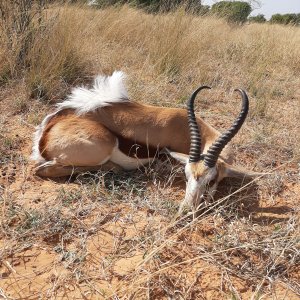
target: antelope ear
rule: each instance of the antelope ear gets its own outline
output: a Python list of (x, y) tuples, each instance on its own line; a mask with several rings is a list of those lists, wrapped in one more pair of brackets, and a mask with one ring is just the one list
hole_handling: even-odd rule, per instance
[(170, 155), (175, 159), (181, 163), (183, 164), (187, 164), (189, 160), (189, 155), (181, 153), (169, 151), (167, 148), (164, 149), (165, 153), (166, 153)]
[(249, 178), (249, 179), (261, 176), (268, 174), (269, 173), (262, 173), (251, 171), (239, 166), (234, 166), (224, 162), (223, 161), (220, 165), (221, 177), (223, 178), (227, 177), (236, 178)]

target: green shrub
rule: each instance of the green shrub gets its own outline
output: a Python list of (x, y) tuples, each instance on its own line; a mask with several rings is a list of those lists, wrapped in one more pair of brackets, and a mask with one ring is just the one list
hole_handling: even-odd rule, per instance
[(210, 6), (208, 5), (201, 5), (200, 9), (198, 13), (198, 14), (204, 16), (202, 15), (207, 15), (210, 11)]
[(197, 0), (95, 0), (95, 4), (96, 2), (99, 7), (105, 7), (118, 4), (130, 4), (142, 8), (146, 11), (150, 13), (165, 12), (169, 12), (181, 6), (185, 7), (185, 10), (188, 12), (200, 14), (202, 15), (208, 12), (210, 6), (202, 6), (201, 1)]
[(260, 14), (256, 16), (252, 16), (248, 18), (248, 21), (254, 23), (265, 23), (266, 21), (266, 19), (264, 15), (262, 14)]
[(212, 14), (214, 14), (218, 16), (226, 19), (230, 22), (235, 23), (242, 23), (246, 22), (248, 17), (252, 10), (252, 9), (249, 3), (241, 1), (237, 1), (233, 2), (229, 1), (220, 1), (220, 2), (213, 4), (211, 10)]
[(270, 22), (276, 24), (274, 23), (279, 24), (284, 24), (284, 20), (283, 15), (279, 14), (276, 14), (272, 15), (272, 16), (270, 20)]
[(273, 14), (270, 20), (271, 23), (276, 24), (280, 24), (289, 25), (287, 24), (294, 25), (300, 25), (300, 14)]
[(148, 12), (154, 13), (157, 12), (168, 12), (177, 8), (183, 1), (179, 0), (171, 1), (173, 0), (135, 0), (136, 4), (140, 7), (142, 7)]

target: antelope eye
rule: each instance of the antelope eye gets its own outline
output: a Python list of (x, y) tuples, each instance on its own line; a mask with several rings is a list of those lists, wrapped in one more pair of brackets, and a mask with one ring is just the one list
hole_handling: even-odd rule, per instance
[(214, 180), (211, 180), (208, 184), (209, 187), (211, 187), (216, 183), (216, 179), (212, 179)]

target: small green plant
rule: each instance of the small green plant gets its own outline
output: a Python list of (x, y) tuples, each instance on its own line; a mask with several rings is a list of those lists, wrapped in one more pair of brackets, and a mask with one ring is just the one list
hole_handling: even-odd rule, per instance
[(81, 190), (73, 190), (68, 192), (63, 188), (62, 187), (59, 191), (57, 198), (62, 204), (64, 206), (68, 207), (81, 200), (82, 199), (82, 195), (80, 191)]
[(17, 228), (17, 231), (22, 232), (22, 233), (26, 231), (33, 230), (37, 229), (40, 225), (41, 220), (42, 220), (40, 212), (36, 210), (27, 210), (29, 211), (24, 210), (24, 218), (20, 224)]

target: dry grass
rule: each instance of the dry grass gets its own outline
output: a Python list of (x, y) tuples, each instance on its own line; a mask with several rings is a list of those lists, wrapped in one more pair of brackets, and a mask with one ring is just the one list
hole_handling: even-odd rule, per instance
[(80, 34), (82, 30), (81, 25), (76, 22), (69, 16), (63, 19), (51, 17), (51, 21), (50, 27), (41, 32), (41, 37), (35, 40), (29, 53), (27, 58), (30, 66), (26, 71), (26, 83), (33, 97), (41, 97), (46, 96), (52, 99), (61, 99), (69, 90), (69, 84), (78, 84), (83, 81), (89, 65), (80, 51), (81, 46), (77, 40), (81, 39)]
[[(149, 15), (125, 6), (100, 10), (67, 6), (49, 8), (44, 13), (44, 29), (38, 30), (27, 55), (28, 64), (17, 77), (5, 76), (9, 57), (4, 47), (0, 47), (1, 88), (0, 95), (0, 277), (0, 297), (7, 299), (66, 298), (97, 299), (296, 299), (300, 293), (299, 280), (299, 157), (300, 81), (300, 28), (253, 24), (234, 28), (220, 19), (192, 17), (180, 10), (166, 15)], [(203, 95), (199, 104), (201, 113), (209, 123), (223, 130), (231, 123), (239, 105), (232, 92), (234, 87), (244, 87), (250, 94), (251, 112), (246, 124), (234, 141), (237, 162), (252, 169), (270, 171), (271, 175), (251, 183), (229, 180), (222, 182), (214, 202), (207, 205), (197, 219), (172, 219), (184, 194), (184, 182), (181, 169), (167, 161), (158, 163), (138, 171), (119, 174), (101, 173), (78, 176), (75, 180), (53, 182), (39, 179), (32, 175), (32, 167), (28, 160), (33, 129), (49, 109), (46, 105), (28, 97), (30, 93), (34, 98), (45, 96), (54, 101), (66, 94), (72, 84), (84, 81), (99, 73), (109, 74), (117, 68), (128, 73), (129, 94), (133, 100), (160, 105), (182, 107), (191, 91), (200, 84), (211, 84), (214, 91)], [(9, 69), (14, 69), (13, 59)]]
[[(4, 85), (13, 79), (18, 80), (24, 80), (29, 97), (50, 100), (56, 100), (66, 95), (70, 84), (78, 83), (83, 81), (88, 67), (88, 63), (80, 52), (81, 44), (77, 42), (84, 30), (79, 23), (74, 19), (72, 15), (59, 17), (60, 12), (60, 8), (38, 10), (34, 4), (26, 11), (22, 11), (22, 5), (15, 3), (32, 2), (24, 0), (4, 6), (5, 12), (9, 17), (7, 19), (3, 18), (0, 23), (1, 42), (0, 61), (0, 84)], [(23, 30), (17, 30), (21, 26)], [(17, 19), (21, 25), (16, 23)], [(25, 14), (25, 20), (22, 20)]]

